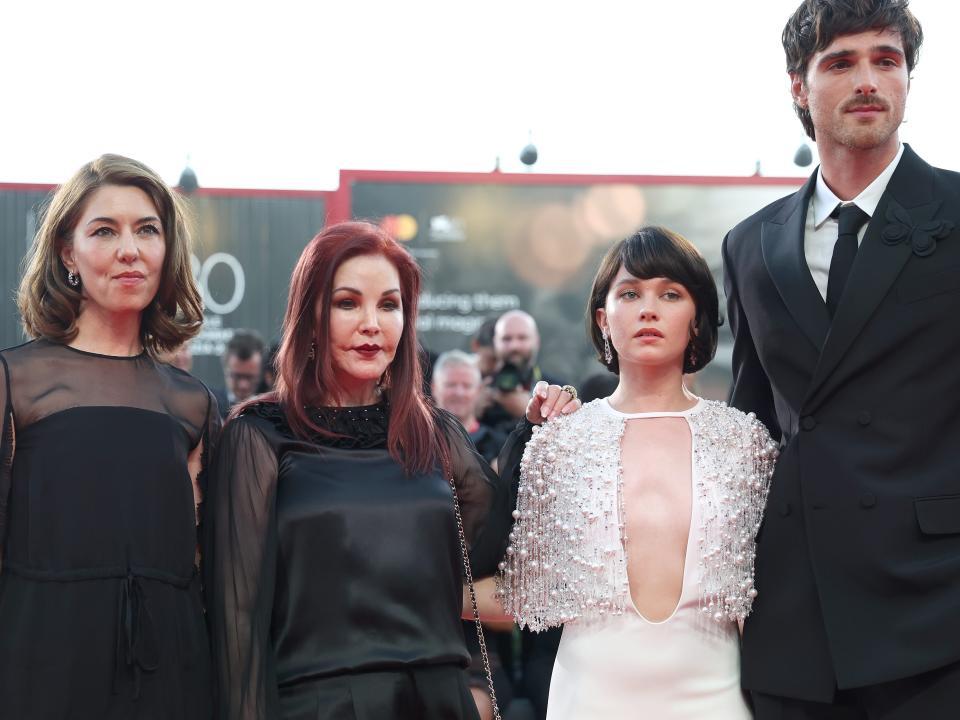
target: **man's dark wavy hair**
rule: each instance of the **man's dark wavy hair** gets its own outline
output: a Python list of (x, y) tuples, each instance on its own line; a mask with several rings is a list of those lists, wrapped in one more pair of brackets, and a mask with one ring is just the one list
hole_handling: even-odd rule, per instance
[[(804, 0), (786, 24), (781, 38), (786, 56), (787, 71), (805, 78), (809, 63), (813, 55), (829, 46), (837, 36), (860, 33), (869, 30), (891, 29), (899, 33), (902, 40), (908, 72), (912, 72), (918, 60), (923, 37), (921, 25), (908, 8), (909, 0)], [(801, 107), (794, 102), (794, 108), (807, 134), (811, 139), (816, 140), (815, 131), (809, 110)]]

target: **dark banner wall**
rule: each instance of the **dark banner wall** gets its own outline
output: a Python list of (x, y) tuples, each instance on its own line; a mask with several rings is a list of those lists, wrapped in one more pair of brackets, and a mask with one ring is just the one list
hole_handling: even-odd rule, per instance
[[(794, 189), (789, 185), (699, 182), (648, 184), (536, 185), (537, 177), (530, 177), (530, 185), (397, 183), (356, 180), (351, 184), (351, 210), (354, 217), (379, 221), (405, 243), (423, 266), (427, 280), (418, 325), (421, 342), (432, 351), (467, 347), (469, 336), (484, 318), (514, 307), (526, 310), (537, 319), (542, 340), (540, 359), (544, 372), (577, 384), (594, 372), (607, 372), (595, 358), (586, 336), (585, 309), (589, 289), (600, 260), (610, 246), (644, 224), (663, 225), (686, 236), (703, 252), (713, 270), (723, 303), (720, 246), (726, 231), (764, 205)], [(697, 390), (711, 397), (725, 398), (730, 378), (730, 334), (724, 327), (716, 361), (697, 378)]]
[[(205, 328), (191, 344), (195, 374), (210, 385), (223, 385), (220, 354), (236, 328), (254, 328), (269, 342), (277, 340), (288, 293), (290, 273), (306, 242), (322, 227), (335, 200), (339, 215), (379, 222), (409, 248), (423, 266), (426, 280), (417, 327), (423, 344), (434, 352), (467, 347), (469, 338), (483, 319), (513, 308), (527, 309), (538, 321), (542, 337), (541, 364), (546, 372), (575, 383), (603, 369), (593, 356), (586, 338), (584, 310), (590, 284), (600, 259), (609, 246), (643, 224), (662, 224), (689, 237), (707, 257), (722, 293), (720, 244), (726, 230), (770, 201), (793, 190), (802, 182), (698, 179), (630, 183), (549, 181), (536, 177), (473, 181), (460, 175), (457, 182), (427, 181), (416, 172), (388, 181), (366, 179), (363, 171), (344, 172), (340, 194), (202, 190), (189, 198), (195, 229), (194, 272), (203, 293), (206, 310)], [(32, 186), (0, 187), (0, 348), (24, 342), (14, 302), (21, 261), (36, 229), (41, 206), (49, 190)], [(711, 397), (725, 397), (729, 379), (729, 333), (723, 331), (717, 360), (697, 378), (697, 390)]]
[(50, 192), (46, 189), (24, 189), (14, 191), (0, 190), (0, 348), (15, 345), (24, 341), (15, 299), (20, 277), (21, 263), (33, 239), (41, 207)]
[(196, 247), (194, 268), (204, 299), (206, 321), (200, 334), (191, 344), (194, 361), (194, 374), (212, 385), (223, 385), (221, 358), (225, 344), (237, 328), (257, 329), (267, 343), (278, 340), (287, 297), (291, 272), (305, 245), (324, 226), (326, 211), (324, 199), (276, 196), (255, 197), (232, 195), (193, 197), (192, 202), (196, 212)]

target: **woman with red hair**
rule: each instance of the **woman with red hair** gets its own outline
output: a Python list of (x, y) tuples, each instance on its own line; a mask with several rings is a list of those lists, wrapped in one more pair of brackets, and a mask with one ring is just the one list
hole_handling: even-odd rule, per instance
[(217, 687), (217, 717), (232, 720), (316, 718), (475, 718), (476, 710), (462, 670), (470, 661), (460, 628), (465, 554), (477, 576), (492, 574), (505, 545), (511, 512), (508, 490), (475, 451), (458, 423), (424, 399), (415, 325), (421, 271), (407, 251), (375, 225), (350, 222), (328, 227), (307, 245), (293, 273), (278, 360), (277, 390), (238, 407), (222, 438), (209, 485), (204, 547), (205, 583)]

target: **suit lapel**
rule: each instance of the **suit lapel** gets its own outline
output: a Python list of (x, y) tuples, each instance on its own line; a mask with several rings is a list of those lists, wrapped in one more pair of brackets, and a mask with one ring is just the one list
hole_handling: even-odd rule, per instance
[(816, 171), (806, 183), (784, 206), (780, 213), (761, 227), (761, 244), (765, 265), (782, 299), (795, 321), (818, 351), (822, 350), (829, 328), (829, 316), (824, 302), (809, 271), (804, 252), (804, 237), (808, 205), (815, 185)]
[(899, 163), (868, 225), (830, 329), (807, 394), (808, 401), (827, 380), (888, 292), (912, 253), (910, 242), (884, 243), (881, 232), (890, 222), (887, 215), (892, 201), (900, 205), (909, 215), (914, 226), (931, 219), (940, 207), (941, 201), (931, 202), (933, 177), (932, 169), (907, 146)]

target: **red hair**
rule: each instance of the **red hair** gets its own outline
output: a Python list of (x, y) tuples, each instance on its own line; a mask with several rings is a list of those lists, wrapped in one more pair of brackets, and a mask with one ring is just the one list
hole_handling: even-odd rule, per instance
[[(294, 433), (303, 439), (316, 434), (335, 436), (330, 431), (313, 423), (305, 409), (309, 403), (338, 397), (339, 392), (328, 350), (330, 311), (334, 276), (342, 263), (357, 256), (380, 255), (392, 263), (399, 274), (404, 327), (394, 358), (383, 381), (389, 396), (389, 422), (387, 446), (392, 457), (402, 464), (407, 473), (426, 472), (445, 460), (446, 450), (438, 436), (434, 414), (423, 393), (423, 378), (415, 329), (421, 282), (420, 268), (407, 250), (377, 226), (363, 222), (343, 222), (325, 228), (306, 245), (292, 274), (281, 344), (276, 357), (277, 374), (276, 391), (242, 404), (232, 415), (239, 414), (249, 404), (266, 400), (280, 403)], [(315, 349), (315, 360), (309, 359), (312, 344)]]

